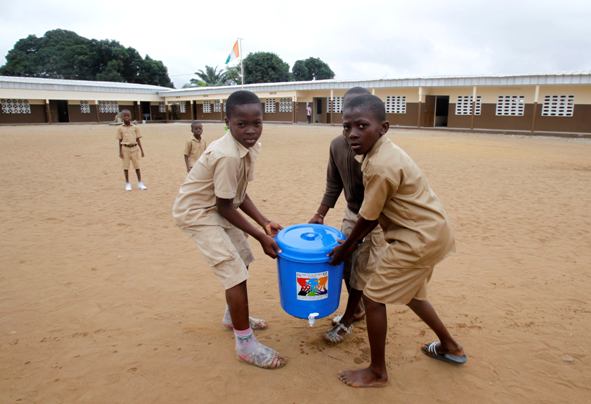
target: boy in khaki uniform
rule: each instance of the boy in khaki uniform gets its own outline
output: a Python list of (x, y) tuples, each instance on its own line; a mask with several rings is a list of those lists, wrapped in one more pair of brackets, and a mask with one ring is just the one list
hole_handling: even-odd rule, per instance
[(386, 119), (384, 102), (372, 95), (363, 95), (352, 99), (345, 107), (343, 113), (343, 127), (352, 149), (362, 164), (363, 180), (365, 189), (363, 203), (359, 211), (359, 219), (345, 243), (333, 249), (331, 264), (341, 263), (354, 250), (356, 245), (379, 224), (382, 228), (388, 246), (379, 259), (375, 273), (371, 275), (363, 291), (366, 310), (367, 328), (371, 352), (371, 363), (367, 369), (345, 371), (339, 374), (340, 381), (355, 387), (372, 387), (385, 385), (388, 379), (385, 361), (385, 343), (387, 328), (386, 304), (406, 304), (435, 332), (440, 340), (423, 346), (422, 351), (430, 357), (455, 364), (463, 364), (468, 360), (462, 348), (452, 337), (427, 299), (427, 284), (431, 277), (434, 266), (454, 249), (454, 240), (445, 210), (416, 163), (401, 149), (384, 136), (390, 127)]
[[(322, 224), (329, 209), (334, 207), (343, 190), (347, 204), (342, 221), (341, 230), (345, 236), (349, 236), (358, 219), (358, 213), (363, 201), (364, 195), (363, 176), (361, 170), (361, 165), (355, 158), (355, 154), (351, 149), (347, 138), (342, 134), (331, 141), (325, 191), (323, 198), (313, 217), (308, 222)], [(365, 316), (362, 300), (362, 292), (369, 277), (375, 270), (375, 265), (381, 252), (386, 245), (381, 227), (377, 225), (374, 230), (362, 240), (345, 264), (343, 276), (349, 295), (345, 312), (342, 316), (336, 316), (333, 320), (333, 326), (324, 336), (325, 340), (334, 344), (340, 343), (352, 332), (353, 322), (362, 320)], [(344, 94), (344, 106), (354, 97), (370, 93), (367, 89), (359, 87), (353, 87)]]
[(143, 159), (144, 155), (144, 151), (141, 142), (141, 136), (139, 128), (135, 125), (131, 123), (131, 112), (128, 110), (122, 110), (121, 115), (123, 120), (123, 124), (117, 128), (116, 140), (118, 140), (119, 148), (119, 156), (122, 160), (122, 164), (125, 180), (125, 191), (131, 191), (132, 187), (129, 181), (129, 175), (128, 173), (130, 162), (132, 163), (137, 175), (138, 183), (138, 189), (143, 190), (147, 190), (147, 188), (141, 179), (140, 162), (140, 152)]
[[(281, 226), (265, 217), (256, 207), (247, 193), (247, 184), (254, 179), (254, 164), (259, 151), (258, 140), (262, 132), (262, 110), (259, 98), (253, 93), (246, 91), (235, 91), (228, 99), (226, 105), (226, 123), (229, 129), (224, 136), (213, 142), (201, 156), (187, 176), (174, 203), (172, 213), (177, 225), (191, 236), (224, 287), (227, 306), (223, 322), (226, 327), (234, 329), (236, 353), (241, 360), (259, 367), (272, 369), (281, 367), (287, 362), (277, 352), (259, 342), (253, 334), (253, 329), (267, 328), (266, 321), (249, 317), (247, 290), (248, 266), (254, 260), (245, 234), (250, 235), (258, 241), (267, 255), (275, 259), (280, 250), (273, 238)], [(261, 228), (254, 227), (238, 209), (254, 220)]]
[(197, 121), (193, 121), (191, 124), (191, 131), (193, 135), (190, 139), (186, 141), (184, 152), (184, 160), (186, 165), (187, 173), (191, 170), (195, 163), (204, 151), (206, 150), (207, 146), (206, 142), (202, 138), (203, 127), (201, 123)]

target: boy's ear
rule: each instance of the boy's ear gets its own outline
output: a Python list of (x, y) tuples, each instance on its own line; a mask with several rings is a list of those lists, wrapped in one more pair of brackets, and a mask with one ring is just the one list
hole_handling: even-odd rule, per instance
[(230, 127), (229, 126), (229, 121), (227, 116), (226, 115), (224, 119), (226, 126)]
[(390, 126), (389, 121), (383, 121), (381, 125), (381, 134), (382, 136), (388, 132)]

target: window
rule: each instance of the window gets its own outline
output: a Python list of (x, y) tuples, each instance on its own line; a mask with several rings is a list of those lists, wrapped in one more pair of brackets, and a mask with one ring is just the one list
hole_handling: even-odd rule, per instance
[(293, 111), (293, 107), (292, 100), (289, 98), (280, 98), (279, 103), (279, 112), (291, 112)]
[(117, 102), (113, 101), (99, 101), (99, 112), (102, 113), (117, 113), (119, 112), (119, 108)]
[(405, 114), (406, 112), (406, 96), (387, 96), (385, 104), (386, 109), (386, 113)]
[(203, 113), (211, 113), (211, 103), (209, 101), (205, 101), (203, 104)]
[(341, 96), (342, 97), (336, 96), (338, 97), (333, 97), (332, 100), (329, 96), (327, 99), (327, 112), (341, 113), (342, 111), (343, 97)]
[(162, 113), (166, 113), (166, 104), (164, 102), (160, 102), (159, 105), (159, 112)]
[(0, 101), (2, 113), (9, 114), (31, 114), (31, 108), (28, 100), (18, 99), (1, 99)]
[(221, 112), (222, 108), (221, 103), (219, 100), (215, 100), (213, 106), (213, 111), (216, 112)]
[(544, 97), (544, 101), (541, 116), (565, 117), (572, 117), (574, 110), (574, 95), (547, 95)]
[(496, 107), (496, 116), (524, 116), (524, 96), (518, 96), (506, 95), (504, 96), (498, 96)]
[[(456, 104), (455, 115), (472, 115), (473, 95), (467, 96), (458, 96)], [(481, 115), (481, 96), (476, 96), (476, 102), (474, 115)]]
[(90, 105), (88, 101), (80, 101), (80, 110), (82, 114), (90, 114), (91, 112)]
[(186, 102), (180, 102), (178, 105), (178, 112), (183, 114), (186, 113)]
[(264, 105), (265, 103), (264, 112), (267, 113), (275, 113), (276, 111), (275, 102), (276, 102), (274, 98), (270, 98), (272, 99), (266, 99)]

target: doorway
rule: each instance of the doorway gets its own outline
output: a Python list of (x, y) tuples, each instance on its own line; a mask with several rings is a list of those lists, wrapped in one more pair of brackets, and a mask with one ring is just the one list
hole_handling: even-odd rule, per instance
[(146, 120), (151, 120), (150, 102), (141, 101), (140, 103), (141, 111), (141, 119)]
[(436, 96), (435, 109), (435, 118), (434, 127), (448, 127), (449, 100), (449, 96)]
[(55, 102), (54, 100), (57, 110), (57, 114), (58, 122), (69, 122), (68, 104), (67, 100), (56, 100)]

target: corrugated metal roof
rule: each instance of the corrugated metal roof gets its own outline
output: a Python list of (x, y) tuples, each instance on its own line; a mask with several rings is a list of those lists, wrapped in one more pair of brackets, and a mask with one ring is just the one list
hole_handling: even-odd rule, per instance
[[(254, 91), (266, 92), (275, 91), (292, 91), (346, 89), (357, 86), (372, 88), (421, 87), (452, 87), (485, 86), (530, 85), (568, 85), (591, 84), (591, 73), (586, 71), (581, 73), (517, 75), (457, 76), (428, 77), (420, 78), (405, 78), (370, 80), (323, 80), (291, 82), (247, 84), (242, 88)], [(163, 97), (178, 96), (226, 94), (236, 90), (241, 86), (220, 86), (218, 87), (196, 87), (181, 89), (171, 89), (159, 92)]]
[(156, 94), (169, 88), (160, 86), (142, 84), (98, 81), (74, 80), (45, 78), (0, 76), (0, 89), (4, 88), (11, 89), (45, 90), (56, 91), (84, 91), (99, 92), (128, 93), (131, 91), (135, 93), (143, 93)]

